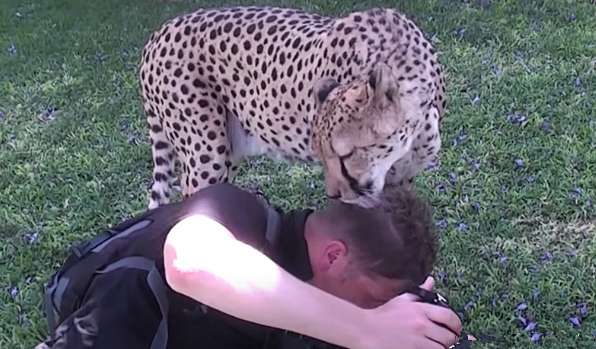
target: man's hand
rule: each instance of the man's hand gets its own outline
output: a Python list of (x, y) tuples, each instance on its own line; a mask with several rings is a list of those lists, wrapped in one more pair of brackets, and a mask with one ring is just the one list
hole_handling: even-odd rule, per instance
[[(457, 315), (450, 310), (439, 306), (418, 302), (416, 296), (409, 294), (404, 294), (377, 308), (370, 310), (362, 330), (366, 337), (361, 347), (353, 347), (353, 349), (438, 349), (447, 348), (456, 343), (461, 331), (461, 322)], [(434, 281), (429, 277), (421, 287), (427, 290), (432, 291)]]

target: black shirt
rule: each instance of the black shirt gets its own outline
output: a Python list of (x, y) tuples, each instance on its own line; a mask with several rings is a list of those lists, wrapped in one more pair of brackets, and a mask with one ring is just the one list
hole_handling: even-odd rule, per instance
[[(143, 268), (114, 266), (131, 258), (139, 258), (146, 262), (154, 262), (157, 272), (164, 276), (163, 247), (168, 233), (180, 220), (195, 214), (207, 215), (222, 224), (240, 240), (262, 251), (290, 273), (303, 280), (313, 278), (303, 229), (310, 210), (301, 210), (283, 213), (270, 208), (254, 195), (228, 184), (210, 186), (181, 202), (164, 205), (123, 222), (93, 239), (78, 246), (51, 283), (58, 289), (63, 285), (62, 291), (52, 292), (51, 300), (58, 300), (59, 303), (50, 304), (53, 318), (58, 321), (56, 329), (52, 324), (50, 336), (39, 348), (65, 349), (101, 348), (142, 349), (152, 347), (153, 340), (165, 339), (168, 349), (310, 349), (328, 347), (320, 342), (280, 330), (241, 320), (214, 309), (209, 309), (198, 302), (169, 288), (164, 279), (162, 285), (165, 289), (165, 301), (162, 293), (156, 294), (156, 280), (152, 283), (148, 276), (152, 274)], [(159, 331), (162, 324), (167, 324), (167, 331)], [(201, 227), (196, 227), (196, 233), (200, 234)], [(113, 267), (109, 273), (103, 269)], [(162, 322), (165, 313), (167, 322)]]
[[(255, 195), (229, 184), (218, 184), (202, 190), (178, 205), (180, 219), (198, 213), (206, 215), (222, 224), (239, 240), (251, 245), (264, 253), (289, 273), (302, 280), (309, 280), (313, 277), (304, 232), (304, 227), (311, 210), (297, 210), (285, 213), (267, 206)], [(220, 348), (240, 349), (289, 348), (313, 348), (314, 343), (319, 343), (321, 348), (332, 348), (321, 342), (280, 330), (241, 320), (214, 309), (210, 309), (191, 299), (171, 291), (171, 303), (169, 323), (169, 348), (174, 349), (192, 348), (196, 349), (203, 348), (213, 349)]]

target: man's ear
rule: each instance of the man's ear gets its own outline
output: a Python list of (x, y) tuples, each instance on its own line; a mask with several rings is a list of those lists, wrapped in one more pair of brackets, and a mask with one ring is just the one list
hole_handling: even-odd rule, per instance
[(342, 273), (345, 269), (347, 265), (348, 253), (347, 245), (343, 242), (338, 240), (333, 240), (328, 242), (324, 250), (323, 259), (323, 264), (325, 268), (329, 272), (334, 274), (338, 273)]

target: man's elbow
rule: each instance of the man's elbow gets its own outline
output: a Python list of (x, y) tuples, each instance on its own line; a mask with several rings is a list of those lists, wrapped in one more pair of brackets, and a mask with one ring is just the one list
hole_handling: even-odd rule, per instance
[(176, 255), (176, 250), (173, 246), (166, 244), (164, 250), (164, 269), (166, 282), (173, 290), (177, 292), (193, 298), (200, 297), (206, 288), (208, 288), (210, 283), (213, 278), (212, 273), (209, 268), (204, 266), (200, 263), (194, 263), (191, 267), (183, 260)]
[(164, 248), (164, 266), (165, 278), (169, 286), (174, 290), (178, 292), (183, 292), (184, 289), (186, 289), (188, 284), (189, 284), (190, 272), (182, 268), (177, 263), (177, 258), (176, 247), (170, 241), (166, 241)]
[(198, 292), (204, 285), (208, 285), (211, 281), (215, 272), (214, 266), (221, 264), (221, 258), (225, 256), (232, 236), (218, 223), (208, 218), (199, 216), (194, 216), (181, 221), (170, 231), (164, 245), (164, 260), (165, 278), (171, 288), (180, 293)]

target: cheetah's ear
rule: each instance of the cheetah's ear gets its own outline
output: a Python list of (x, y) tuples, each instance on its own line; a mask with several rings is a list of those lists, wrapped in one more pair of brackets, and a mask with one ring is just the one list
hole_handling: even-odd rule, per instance
[(380, 109), (384, 109), (389, 105), (397, 103), (398, 99), (398, 90), (399, 88), (397, 80), (395, 78), (391, 67), (384, 63), (379, 63), (370, 73), (368, 81), (369, 86), (374, 92), (374, 97), (375, 103)]
[(325, 78), (317, 81), (314, 86), (313, 91), (317, 105), (319, 108), (327, 98), (333, 89), (340, 85), (335, 79), (329, 78)]

